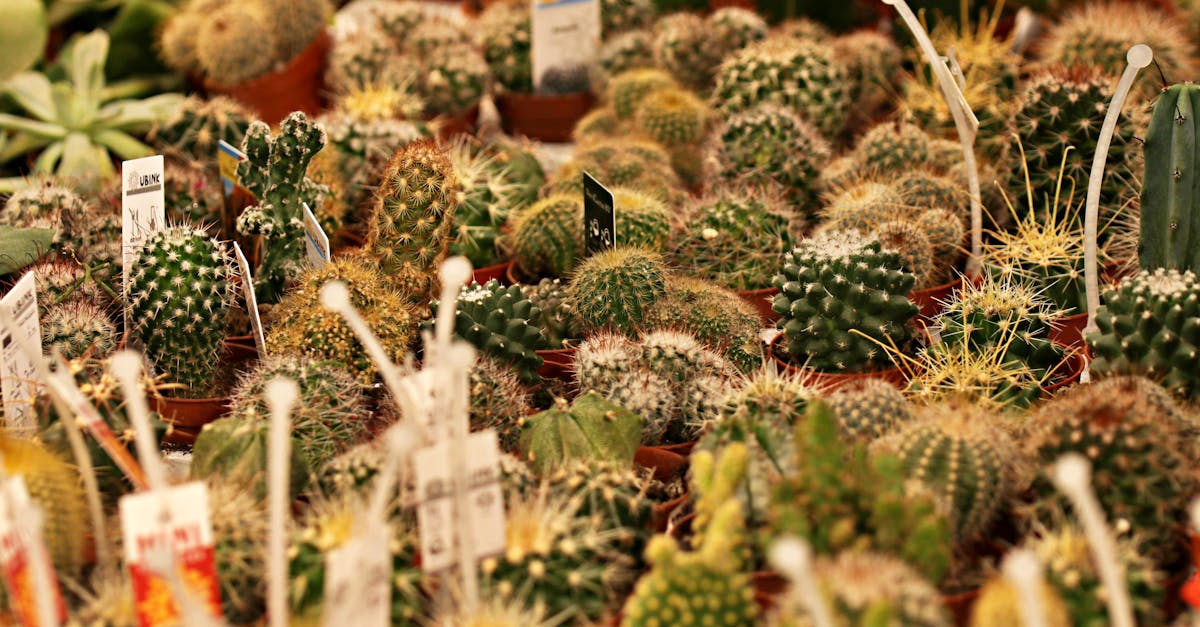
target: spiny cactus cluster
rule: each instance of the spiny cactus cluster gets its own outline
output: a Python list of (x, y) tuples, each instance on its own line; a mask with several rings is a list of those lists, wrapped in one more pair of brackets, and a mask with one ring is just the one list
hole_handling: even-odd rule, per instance
[(830, 155), (829, 145), (800, 115), (786, 107), (768, 103), (758, 105), (730, 114), (711, 136), (706, 151), (706, 165), (709, 177), (723, 182), (767, 186), (779, 186), (783, 193), (805, 213), (811, 215), (815, 208), (810, 205), (816, 196), (818, 174)]
[(528, 7), (517, 3), (498, 2), (489, 6), (480, 19), (479, 28), (482, 34), (482, 50), (492, 75), (503, 88), (516, 92), (529, 93), (533, 91), (532, 63), (531, 58), (532, 44), (531, 21)]
[(842, 388), (827, 397), (826, 401), (837, 420), (843, 434), (854, 440), (869, 442), (880, 439), (905, 427), (914, 417), (914, 407), (894, 385), (877, 379), (866, 379)]
[(665, 293), (646, 314), (647, 328), (671, 329), (690, 334), (711, 350), (716, 351), (743, 373), (750, 373), (758, 369), (764, 360), (761, 336), (761, 319), (755, 307), (734, 293), (707, 281), (675, 275), (667, 277)]
[(717, 68), (726, 57), (767, 36), (767, 25), (760, 16), (740, 8), (725, 8), (714, 12), (706, 18), (687, 13), (677, 13), (663, 17), (654, 26), (653, 54), (658, 66), (692, 89), (706, 91), (711, 85)]
[[(522, 382), (532, 384), (538, 382), (537, 370), (544, 361), (535, 351), (551, 348), (545, 335), (537, 324), (542, 315), (541, 310), (524, 296), (520, 285), (503, 287), (494, 279), (483, 285), (472, 283), (461, 290), (455, 305), (455, 334), (469, 342), (482, 352), (512, 365), (518, 372)], [(434, 301), (430, 304), (435, 321), (440, 304)], [(428, 326), (432, 328), (432, 319)]]

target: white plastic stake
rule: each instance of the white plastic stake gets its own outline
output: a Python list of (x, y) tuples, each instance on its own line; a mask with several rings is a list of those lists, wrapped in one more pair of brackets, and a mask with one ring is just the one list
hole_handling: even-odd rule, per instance
[(122, 349), (110, 358), (110, 371), (120, 384), (125, 397), (130, 419), (134, 426), (137, 450), (151, 490), (162, 490), (168, 487), (165, 470), (154, 434), (150, 418), (150, 411), (144, 394), (139, 386), (139, 376), (142, 370), (142, 358), (137, 352)]
[(813, 559), (811, 546), (804, 540), (794, 537), (787, 537), (776, 541), (769, 551), (768, 559), (773, 567), (792, 582), (792, 592), (799, 595), (799, 599), (811, 618), (815, 627), (834, 627), (833, 615), (819, 590), (812, 568)]
[(1111, 141), (1119, 117), (1133, 83), (1141, 69), (1146, 67), (1153, 61), (1153, 53), (1149, 46), (1140, 43), (1127, 50), (1127, 65), (1118, 83), (1099, 135), (1090, 173), (1085, 209), (1084, 241), (1085, 251), (1085, 280), (1088, 317), (1083, 333), (1084, 337), (1098, 331), (1095, 319), (1099, 306), (1099, 278), (1097, 240), (1098, 222), (1098, 206), (1102, 180)]
[(886, 4), (894, 6), (918, 42), (938, 82), (954, 120), (963, 150), (963, 164), (967, 171), (971, 201), (971, 253), (966, 268), (968, 276), (977, 273), (981, 270), (982, 241), (982, 209), (980, 183), (974, 148), (979, 122), (970, 108), (949, 69), (936, 50), (925, 29), (904, 0), (882, 0)]
[(1079, 453), (1068, 453), (1059, 458), (1055, 465), (1053, 479), (1058, 489), (1066, 495), (1083, 523), (1084, 530), (1100, 573), (1102, 584), (1107, 593), (1107, 608), (1112, 627), (1135, 627), (1124, 571), (1117, 557), (1117, 549), (1104, 518), (1104, 514), (1091, 486), (1091, 463)]
[(405, 459), (420, 443), (420, 434), (413, 423), (405, 421), (392, 425), (384, 434), (387, 450), (386, 462), (382, 474), (375, 480), (374, 491), (368, 509), (369, 524), (379, 523), (386, 524), (386, 507), (397, 487), (398, 475)]
[(442, 284), (442, 290), (439, 310), (436, 322), (436, 344), (440, 347), (449, 346), (453, 333), (457, 307), (457, 299), (462, 287), (471, 278), (472, 268), (470, 261), (460, 255), (445, 260), (440, 269), (440, 276)]
[(1003, 574), (1017, 591), (1021, 607), (1021, 614), (1024, 627), (1046, 627), (1045, 610), (1042, 601), (1042, 589), (1043, 583), (1041, 565), (1035, 553), (1029, 549), (1017, 549), (1007, 554), (1002, 566)]
[(289, 580), (287, 574), (286, 542), (289, 489), (289, 476), (291, 452), (291, 412), (299, 397), (299, 387), (293, 379), (278, 377), (267, 383), (264, 396), (270, 411), (270, 431), (268, 469), (269, 497), (268, 596), (268, 612), (271, 627), (286, 627), (288, 623), (287, 588)]

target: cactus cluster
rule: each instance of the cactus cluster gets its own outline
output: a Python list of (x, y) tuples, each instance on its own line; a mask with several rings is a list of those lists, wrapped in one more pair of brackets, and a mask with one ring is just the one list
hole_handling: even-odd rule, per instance
[(708, 141), (705, 158), (709, 178), (734, 184), (747, 184), (761, 186), (778, 186), (789, 200), (808, 216), (816, 210), (812, 205), (816, 197), (818, 176), (824, 164), (830, 157), (829, 145), (810, 124), (793, 110), (776, 104), (765, 103), (732, 113), (714, 130)]
[(734, 293), (707, 281), (674, 275), (667, 278), (665, 293), (646, 314), (647, 327), (655, 329), (673, 329), (690, 334), (710, 349), (717, 352), (743, 373), (750, 373), (758, 369), (763, 360), (761, 333), (762, 322), (755, 307)]
[[(516, 369), (522, 382), (528, 384), (536, 383), (540, 378), (536, 372), (544, 360), (534, 351), (552, 348), (538, 324), (542, 314), (540, 309), (524, 296), (521, 285), (503, 287), (494, 279), (484, 284), (472, 283), (461, 290), (455, 305), (455, 334), (469, 342), (483, 353), (509, 364)], [(432, 328), (440, 304), (435, 301), (430, 304), (434, 317), (427, 325)]]

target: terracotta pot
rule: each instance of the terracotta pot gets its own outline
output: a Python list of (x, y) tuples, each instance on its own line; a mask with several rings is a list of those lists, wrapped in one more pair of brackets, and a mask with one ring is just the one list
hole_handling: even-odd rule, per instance
[(534, 351), (543, 358), (543, 365), (537, 369), (537, 374), (544, 379), (557, 379), (571, 384), (574, 380), (572, 366), (575, 347), (569, 347), (564, 349), (542, 350)]
[(457, 136), (470, 134), (475, 130), (479, 116), (479, 105), (477, 104), (466, 111), (455, 115), (438, 116), (425, 120), (438, 123), (437, 137), (443, 141), (447, 141)]
[(506, 267), (504, 275), (508, 282), (508, 285), (516, 285), (527, 284), (523, 279), (525, 278), (518, 267), (516, 260), (515, 259)]
[(943, 596), (943, 605), (946, 606), (954, 620), (955, 624), (961, 627), (969, 626), (970, 620), (971, 612), (976, 601), (979, 595), (979, 590), (977, 589), (953, 595)]
[(594, 96), (590, 93), (584, 93), (555, 96), (505, 91), (495, 95), (495, 104), (500, 115), (503, 129), (506, 133), (524, 135), (530, 138), (546, 142), (571, 142), (571, 134), (576, 122), (590, 110), (594, 103)]
[(208, 78), (204, 79), (204, 87), (208, 92), (230, 96), (248, 107), (269, 123), (277, 124), (293, 111), (301, 110), (310, 115), (317, 115), (322, 109), (321, 93), (323, 89), (323, 77), (327, 63), (331, 40), (328, 33), (323, 29), (306, 48), (279, 70), (238, 84), (224, 85)]
[(762, 613), (765, 614), (776, 608), (778, 599), (789, 589), (789, 581), (784, 577), (773, 571), (755, 571), (751, 577), (752, 585), (754, 592), (754, 599)]
[(502, 263), (475, 269), (472, 276), (473, 280), (481, 285), (486, 284), (489, 280), (496, 279), (503, 285), (513, 285), (509, 280), (508, 275), (510, 268), (515, 262), (510, 260)]
[[(1179, 592), (1179, 598), (1191, 608), (1194, 610), (1200, 609), (1200, 571), (1195, 571), (1191, 575), (1181, 586)], [(1200, 567), (1200, 537), (1193, 533), (1189, 533), (1190, 544), (1190, 553), (1193, 566)]]
[(684, 494), (672, 500), (655, 506), (652, 511), (651, 521), (649, 525), (650, 530), (659, 533), (665, 533), (669, 522), (670, 516), (690, 498), (689, 494)]
[(652, 446), (642, 446), (637, 449), (634, 459), (635, 464), (647, 468), (654, 469), (654, 480), (665, 481), (673, 478), (679, 474), (687, 464), (687, 459), (679, 454), (666, 450), (662, 447)]
[[(227, 397), (202, 398), (194, 399), (159, 395), (151, 398), (152, 409), (173, 426), (164, 438), (164, 443), (176, 445), (191, 445), (203, 426), (220, 418), (229, 413), (231, 400)], [(223, 362), (227, 367), (246, 363), (257, 358), (257, 350), (252, 341), (247, 345), (230, 342), (231, 338), (226, 340)]]
[(662, 449), (682, 456), (686, 458), (690, 456), (695, 447), (698, 443), (698, 440), (675, 444), (665, 445), (658, 447)]
[(1070, 347), (1083, 347), (1085, 344), (1082, 334), (1082, 330), (1086, 325), (1088, 316), (1087, 312), (1061, 318), (1056, 326), (1052, 328), (1049, 334), (1049, 339), (1056, 343)]
[(879, 379), (892, 384), (898, 388), (903, 389), (906, 385), (910, 374), (901, 368), (896, 368), (858, 373), (828, 373), (805, 367), (799, 367), (791, 364), (780, 357), (776, 347), (783, 335), (779, 334), (770, 344), (768, 348), (771, 357), (777, 365), (785, 371), (797, 375), (805, 382), (827, 392), (853, 386), (864, 379)]
[(779, 292), (777, 288), (771, 287), (753, 290), (740, 290), (736, 292), (742, 299), (754, 306), (763, 322), (764, 326), (769, 327), (773, 327), (780, 317), (772, 310), (773, 299)]

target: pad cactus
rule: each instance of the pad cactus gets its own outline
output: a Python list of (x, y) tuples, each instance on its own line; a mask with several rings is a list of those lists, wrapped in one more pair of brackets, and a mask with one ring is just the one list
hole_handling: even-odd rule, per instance
[[(541, 380), (536, 371), (544, 361), (535, 351), (551, 348), (548, 340), (536, 323), (542, 312), (524, 296), (520, 285), (503, 287), (494, 279), (481, 286), (474, 282), (462, 288), (456, 303), (455, 328), (454, 333), (486, 354), (512, 365), (517, 371), (522, 383), (533, 384)], [(431, 305), (435, 321), (440, 304), (435, 300)], [(432, 319), (427, 326), (433, 328)]]
[(152, 141), (157, 145), (174, 149), (201, 159), (211, 159), (215, 156), (219, 139), (233, 146), (240, 146), (254, 116), (238, 102), (223, 96), (216, 96), (206, 100), (197, 96), (189, 96), (180, 106), (176, 112), (168, 121), (155, 127), (151, 134)]
[(235, 296), (232, 280), (236, 272), (225, 243), (207, 237), (203, 232), (185, 226), (173, 226), (153, 233), (145, 239), (132, 258), (127, 293), (132, 332), (145, 345), (146, 355), (157, 371), (186, 386), (185, 394), (195, 397), (204, 395), (211, 391), (219, 362), (228, 311)]
[(586, 393), (569, 406), (560, 399), (555, 407), (527, 418), (523, 426), (520, 445), (523, 454), (536, 472), (543, 473), (578, 459), (605, 460), (620, 464), (631, 464), (634, 453), (641, 440), (641, 419), (634, 414), (606, 400), (596, 393)]
[(95, 305), (84, 301), (71, 301), (46, 308), (41, 318), (42, 344), (45, 351), (55, 347), (65, 359), (74, 359), (87, 355), (97, 358), (107, 357), (116, 347), (119, 339), (116, 328), (104, 311)]
[(778, 271), (779, 258), (798, 242), (804, 225), (801, 217), (781, 200), (770, 194), (750, 192), (728, 187), (717, 191), (691, 204), (684, 214), (684, 232), (677, 239), (670, 256), (672, 261), (687, 273), (710, 278), (719, 285), (734, 290), (755, 290), (769, 286), (771, 279)]
[(632, 247), (620, 247), (591, 256), (574, 271), (568, 291), (570, 302), (585, 333), (610, 330), (628, 334), (634, 333), (644, 324), (644, 314), (666, 293), (666, 267), (660, 255), (647, 249)]
[(761, 320), (755, 307), (730, 291), (702, 280), (670, 275), (667, 279), (666, 293), (646, 314), (647, 327), (658, 329), (674, 329), (689, 333), (711, 349), (717, 352), (743, 373), (754, 372), (762, 363)]
[(878, 379), (865, 379), (857, 384), (841, 388), (828, 397), (827, 401), (838, 422), (842, 434), (852, 439), (869, 443), (888, 435), (903, 427), (914, 418), (914, 407), (894, 385)]
[(885, 367), (889, 363), (880, 345), (904, 347), (911, 338), (911, 330), (905, 325), (918, 311), (906, 296), (913, 286), (913, 275), (900, 269), (898, 254), (883, 249), (878, 241), (853, 230), (824, 232), (802, 242), (792, 251), (785, 254), (782, 273), (775, 276), (772, 283), (780, 292), (774, 299), (773, 310), (782, 317), (779, 324), (784, 334), (783, 346), (788, 359), (823, 372), (853, 372)]
[(811, 204), (815, 197), (820, 169), (830, 156), (829, 145), (800, 116), (784, 107), (768, 104), (731, 113), (710, 137), (706, 155), (706, 165), (712, 178), (733, 182), (780, 186), (786, 196), (806, 214), (811, 215), (814, 209)]
[(88, 530), (86, 505), (77, 470), (33, 440), (22, 439), (6, 432), (0, 434), (0, 454), (5, 476), (22, 476), (32, 502), (43, 510), (43, 538), (56, 572), (66, 577), (79, 577), (84, 561), (84, 537)]
[(660, 90), (679, 88), (678, 83), (664, 70), (648, 68), (637, 68), (618, 74), (607, 85), (607, 99), (620, 119), (633, 119), (643, 98), (650, 94)]

